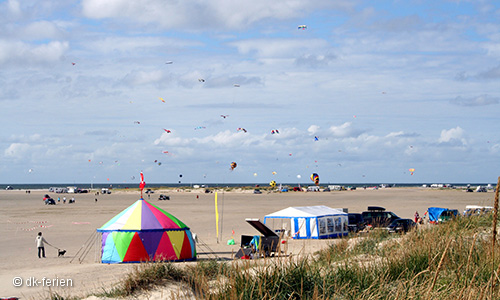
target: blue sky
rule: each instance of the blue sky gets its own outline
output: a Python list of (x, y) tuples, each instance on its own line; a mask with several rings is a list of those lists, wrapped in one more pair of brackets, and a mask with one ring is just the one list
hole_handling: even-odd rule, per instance
[[(216, 0), (210, 1), (118, 0), (46, 1), (0, 1), (0, 103), (2, 110), (0, 141), (0, 183), (138, 183), (141, 170), (147, 182), (156, 183), (222, 183), (309, 182), (310, 173), (319, 173), (321, 183), (373, 183), (495, 182), (500, 173), (500, 87), (500, 4), (494, 1), (280, 1), (273, 3), (264, 0), (244, 1)], [(228, 168), (233, 161), (239, 165), (232, 172)], [(299, 30), (297, 25), (307, 25), (307, 30)]]

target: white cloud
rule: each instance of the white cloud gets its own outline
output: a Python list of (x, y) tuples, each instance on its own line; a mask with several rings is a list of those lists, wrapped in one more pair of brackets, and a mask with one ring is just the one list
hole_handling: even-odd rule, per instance
[(313, 135), (314, 134), (318, 133), (320, 129), (320, 127), (316, 125), (311, 125), (307, 130), (309, 133)]
[(19, 63), (17, 64), (48, 63), (60, 60), (69, 48), (69, 42), (52, 41), (44, 44), (30, 44), (17, 41), (14, 42), (6, 40), (0, 40), (0, 64), (8, 63), (11, 64)]
[(453, 104), (461, 106), (483, 106), (496, 104), (500, 103), (499, 97), (495, 97), (485, 94), (476, 97), (466, 98), (459, 96), (449, 102)]
[(245, 55), (254, 54), (258, 57), (268, 58), (271, 57), (295, 57), (309, 55), (310, 52), (315, 52), (322, 49), (326, 49), (328, 46), (328, 42), (321, 39), (309, 39), (305, 40), (301, 39), (254, 39), (252, 40), (243, 40), (229, 43), (229, 45), (236, 47), (240, 53)]
[(4, 155), (7, 157), (19, 159), (25, 157), (30, 150), (30, 145), (26, 143), (12, 143), (6, 150), (5, 148)]
[(440, 137), (438, 140), (439, 143), (451, 143), (455, 144), (458, 143), (462, 145), (466, 145), (467, 143), (466, 139), (464, 137), (464, 130), (458, 126), (454, 128), (447, 130), (442, 130), (441, 133)]
[(276, 2), (271, 2), (263, 0), (255, 0), (250, 2), (225, 0), (203, 1), (184, 1), (170, 2), (159, 0), (136, 1), (116, 0), (103, 2), (98, 0), (83, 0), (82, 5), (82, 11), (85, 16), (91, 18), (118, 18), (144, 24), (157, 24), (163, 28), (178, 28), (204, 30), (216, 28), (237, 29), (247, 28), (259, 22), (270, 19), (275, 20), (282, 20), (300, 17), (315, 9), (324, 8), (343, 10), (352, 10), (353, 4), (349, 1), (303, 1), (287, 0)]
[(335, 137), (343, 137), (341, 138), (350, 137), (354, 137), (359, 136), (362, 132), (362, 131), (354, 129), (352, 125), (352, 122), (346, 122), (339, 126), (331, 126), (329, 129), (330, 133)]

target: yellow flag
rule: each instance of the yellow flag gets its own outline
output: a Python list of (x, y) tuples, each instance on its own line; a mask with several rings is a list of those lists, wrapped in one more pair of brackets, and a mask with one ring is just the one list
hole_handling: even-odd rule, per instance
[(219, 232), (218, 227), (219, 229), (218, 225), (218, 221), (219, 217), (218, 214), (217, 197), (217, 192), (215, 192), (215, 210), (216, 226), (216, 231), (217, 241), (218, 243)]

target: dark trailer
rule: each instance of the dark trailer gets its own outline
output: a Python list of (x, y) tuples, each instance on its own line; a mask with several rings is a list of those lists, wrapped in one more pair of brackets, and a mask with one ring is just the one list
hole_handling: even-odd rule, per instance
[(241, 235), (241, 246), (240, 250), (236, 253), (235, 258), (251, 258), (256, 253), (260, 256), (268, 257), (269, 256), (273, 256), (276, 254), (280, 241), (280, 237), (272, 230), (264, 224), (258, 219), (246, 219), (245, 221), (255, 228), (258, 231), (263, 235), (253, 235), (255, 236), (247, 235)]

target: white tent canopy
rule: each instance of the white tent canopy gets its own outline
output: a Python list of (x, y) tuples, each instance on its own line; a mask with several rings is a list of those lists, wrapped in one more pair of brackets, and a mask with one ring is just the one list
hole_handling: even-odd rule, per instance
[(319, 239), (339, 237), (344, 236), (348, 234), (348, 222), (347, 213), (340, 210), (331, 208), (326, 206), (306, 206), (304, 207), (291, 207), (275, 212), (264, 217), (264, 223), (274, 229), (283, 230), (295, 239)]

